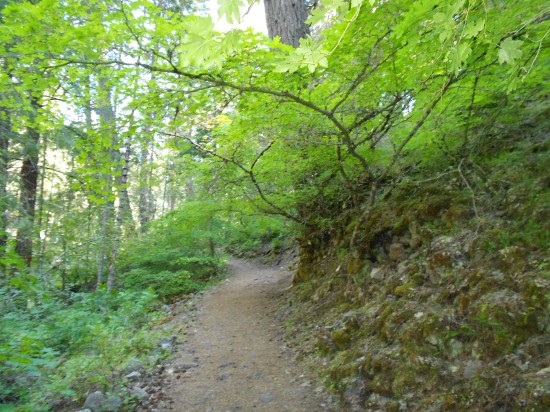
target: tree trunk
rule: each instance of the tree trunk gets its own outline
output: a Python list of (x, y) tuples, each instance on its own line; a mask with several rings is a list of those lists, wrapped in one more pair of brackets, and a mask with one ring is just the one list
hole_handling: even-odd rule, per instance
[(109, 270), (107, 282), (107, 291), (112, 291), (114, 287), (116, 276), (116, 259), (118, 255), (118, 246), (117, 242), (113, 242), (113, 248), (111, 251), (111, 255), (109, 261)]
[[(129, 171), (130, 153), (131, 148), (129, 138), (125, 143), (125, 151), (123, 161), (122, 173), (117, 183), (119, 187), (119, 201), (115, 227), (116, 233), (112, 240), (111, 253), (109, 263), (109, 269), (107, 283), (107, 290), (111, 291), (114, 287), (116, 276), (116, 260), (118, 256), (119, 246), (119, 242), (122, 231), (124, 221), (128, 221), (132, 225), (129, 229), (133, 231), (133, 221), (127, 188), (128, 175)], [(120, 151), (115, 156), (121, 156)]]
[(44, 204), (46, 167), (47, 159), (47, 144), (45, 140), (42, 143), (42, 169), (40, 177), (40, 190), (38, 196), (38, 209), (37, 228), (40, 233), (44, 232), (44, 236), (39, 236), (37, 251), (38, 249), (38, 261), (41, 263), (44, 257), (46, 247), (46, 243), (48, 228), (48, 218), (47, 211), (44, 219)]
[(98, 257), (97, 268), (97, 272), (96, 289), (100, 287), (104, 282), (104, 277), (107, 257), (108, 245), (109, 241), (108, 232), (108, 227), (110, 219), (110, 210), (107, 206), (109, 205), (104, 205), (101, 212), (100, 221), (100, 243)]
[(151, 169), (152, 157), (149, 153), (149, 143), (145, 142), (141, 150), (140, 161), (138, 205), (138, 209), (140, 229), (141, 233), (145, 233), (147, 223), (151, 220), (153, 208), (152, 207), (152, 193), (150, 185)]
[[(140, 164), (139, 173), (138, 213), (140, 229), (141, 233), (145, 233), (147, 229), (147, 223), (154, 218), (155, 210), (155, 204), (151, 187), (152, 183), (154, 149), (153, 140), (149, 137), (154, 135), (151, 124), (154, 124), (155, 112), (149, 112), (150, 124), (145, 124), (143, 132), (145, 138), (142, 144), (139, 160)], [(156, 62), (156, 53), (152, 52), (150, 58), (152, 67)], [(150, 75), (151, 81), (155, 81), (155, 73), (151, 71)], [(152, 88), (149, 86), (149, 92), (152, 92)]]
[[(98, 267), (97, 287), (102, 283), (106, 265), (108, 263), (107, 291), (111, 291), (114, 283), (116, 268), (115, 260), (118, 247), (117, 243), (120, 232), (120, 227), (113, 221), (115, 208), (113, 196), (113, 173), (106, 172), (103, 176), (104, 184), (102, 196), (105, 200), (103, 207), (101, 218), (101, 234), (102, 236)], [(112, 103), (112, 97), (111, 90), (105, 77), (100, 76), (99, 81), (100, 103), (97, 109), (100, 122), (100, 128), (99, 133), (110, 135), (110, 146), (106, 152), (98, 153), (99, 156), (103, 156), (108, 163), (111, 170), (115, 167), (117, 158), (117, 153), (115, 149), (117, 141), (117, 137), (115, 119), (115, 112)]]
[(187, 181), (185, 187), (185, 200), (189, 202), (193, 200), (194, 198), (195, 192), (194, 181), (192, 176), (190, 176)]
[(128, 181), (130, 169), (131, 149), (131, 142), (129, 138), (124, 142), (124, 153), (118, 153), (122, 161), (122, 171), (118, 180), (119, 190), (119, 202), (120, 228), (125, 223), (128, 231), (131, 235), (135, 230), (134, 223), (128, 190)]
[(161, 215), (164, 215), (166, 208), (168, 198), (167, 197), (169, 193), (169, 183), (170, 179), (169, 172), (170, 166), (170, 161), (167, 160), (164, 172), (164, 177), (163, 182), (164, 184), (162, 196), (162, 202)]
[(7, 241), (7, 225), (8, 221), (7, 217), (8, 195), (7, 187), (9, 178), (8, 173), (9, 154), (8, 152), (10, 139), (11, 129), (10, 114), (8, 110), (0, 107), (0, 258), (5, 256)]
[[(39, 172), (39, 148), (40, 134), (33, 125), (27, 128), (27, 135), (28, 141), (24, 149), (22, 166), (20, 172), (20, 182), (21, 186), (20, 193), (21, 214), (24, 220), (17, 231), (16, 240), (16, 251), (23, 259), (29, 268), (32, 262), (34, 227), (34, 223)], [(36, 98), (32, 98), (31, 106), (34, 113), (38, 110), (39, 104)]]
[(309, 33), (309, 27), (306, 23), (308, 15), (304, 0), (264, 0), (267, 27), (269, 37), (273, 38), (280, 36), (282, 43), (290, 45), (294, 47), (298, 47), (300, 38), (305, 38)]

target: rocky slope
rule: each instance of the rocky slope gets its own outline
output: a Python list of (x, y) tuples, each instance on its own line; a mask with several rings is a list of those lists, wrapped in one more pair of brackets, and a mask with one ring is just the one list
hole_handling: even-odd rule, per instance
[(469, 156), (448, 160), (443, 170), (441, 157), (394, 181), (361, 233), (359, 247), (349, 248), (349, 242), (354, 221), (347, 215), (337, 215), (329, 232), (308, 234), (302, 239), (300, 261), (288, 307), (282, 310), (289, 318), (288, 336), (303, 348), (303, 355), (320, 368), (326, 382), (352, 410), (417, 411), (469, 410), (504, 411), (541, 411), (550, 409), (550, 238), (550, 144), (547, 111), (538, 116), (500, 130), (497, 142), (489, 135), (475, 142), (476, 148), (468, 148)]

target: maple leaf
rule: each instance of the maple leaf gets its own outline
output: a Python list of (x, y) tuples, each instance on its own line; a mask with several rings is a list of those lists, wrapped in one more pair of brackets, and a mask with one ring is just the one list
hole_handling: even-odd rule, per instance
[(221, 19), (225, 15), (228, 23), (232, 24), (234, 22), (240, 22), (240, 6), (244, 3), (240, 0), (218, 0), (218, 4), (219, 6), (218, 11), (218, 15)]
[(523, 42), (524, 41), (514, 40), (512, 38), (508, 37), (500, 43), (500, 48), (498, 52), (498, 56), (499, 64), (503, 64), (506, 63), (511, 64), (517, 59), (521, 57), (523, 53), (520, 48)]

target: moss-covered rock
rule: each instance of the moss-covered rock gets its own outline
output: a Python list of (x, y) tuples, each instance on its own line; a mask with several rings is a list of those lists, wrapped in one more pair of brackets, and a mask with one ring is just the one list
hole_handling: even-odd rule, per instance
[(335, 346), (338, 350), (344, 350), (348, 348), (352, 338), (351, 334), (348, 330), (344, 329), (340, 329), (332, 332), (331, 337), (332, 340)]

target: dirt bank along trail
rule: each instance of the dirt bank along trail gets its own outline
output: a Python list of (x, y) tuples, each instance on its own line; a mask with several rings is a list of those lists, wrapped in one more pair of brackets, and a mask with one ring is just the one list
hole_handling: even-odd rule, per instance
[(275, 309), (283, 290), (288, 284), (288, 274), (277, 268), (267, 267), (241, 260), (231, 260), (230, 265), (231, 278), (207, 292), (198, 303), (194, 318), (185, 329), (187, 336), (178, 338), (179, 342), (175, 360), (165, 371), (165, 391), (167, 398), (159, 410), (167, 411), (214, 412), (237, 411), (326, 411), (333, 410), (318, 384), (313, 382), (310, 375), (292, 360), (292, 351), (285, 347), (281, 325), (275, 319)]

